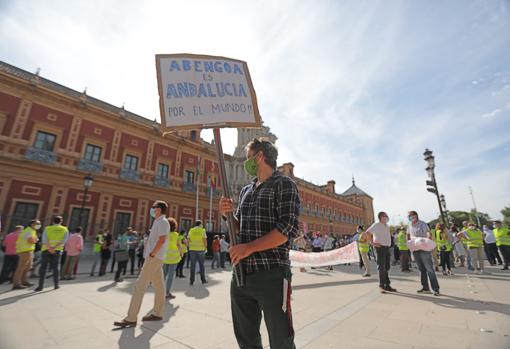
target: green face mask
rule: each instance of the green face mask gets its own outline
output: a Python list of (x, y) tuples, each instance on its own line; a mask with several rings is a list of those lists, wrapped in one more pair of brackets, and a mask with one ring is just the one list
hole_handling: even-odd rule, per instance
[(256, 155), (251, 158), (246, 160), (244, 163), (244, 168), (246, 173), (251, 176), (257, 176), (258, 166), (255, 160)]

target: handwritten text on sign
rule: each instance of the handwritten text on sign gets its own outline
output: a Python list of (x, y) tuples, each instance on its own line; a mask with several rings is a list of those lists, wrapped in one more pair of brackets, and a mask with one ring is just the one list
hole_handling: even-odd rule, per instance
[(159, 87), (165, 127), (179, 127), (195, 125), (206, 125), (228, 123), (257, 124), (256, 117), (257, 113), (253, 90), (245, 62), (206, 56), (188, 56), (180, 57), (176, 55), (158, 56)]

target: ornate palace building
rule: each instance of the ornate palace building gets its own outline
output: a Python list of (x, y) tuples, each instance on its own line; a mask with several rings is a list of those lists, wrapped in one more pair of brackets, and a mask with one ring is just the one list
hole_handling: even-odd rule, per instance
[[(205, 222), (209, 231), (220, 231), (217, 204), (221, 188), (210, 189), (209, 179), (218, 177), (215, 147), (200, 138), (200, 130), (186, 131), (162, 135), (158, 123), (92, 97), (61, 85), (0, 61), (0, 214), (3, 232), (10, 231), (16, 224), (26, 224), (28, 220), (37, 217), (47, 224), (53, 214), (62, 214), (68, 227), (84, 226), (88, 238), (94, 236), (99, 229), (109, 229), (115, 234), (130, 226), (144, 232), (150, 225), (149, 208), (154, 199), (163, 199), (170, 203), (169, 215), (178, 219), (180, 231), (188, 229), (197, 216)], [(301, 218), (303, 230), (344, 233), (352, 233), (356, 224), (373, 222), (372, 198), (354, 185), (343, 194), (336, 194), (333, 180), (325, 186), (317, 186), (295, 177), (292, 163), (281, 165), (280, 169), (295, 180), (299, 187), (303, 204)], [(250, 180), (243, 171), (244, 147), (254, 136), (265, 136), (277, 141), (266, 126), (259, 130), (239, 129), (238, 146), (232, 156), (226, 155), (228, 177), (236, 196), (241, 186)], [(214, 193), (210, 212), (210, 192)], [(196, 209), (198, 187), (198, 212)]]

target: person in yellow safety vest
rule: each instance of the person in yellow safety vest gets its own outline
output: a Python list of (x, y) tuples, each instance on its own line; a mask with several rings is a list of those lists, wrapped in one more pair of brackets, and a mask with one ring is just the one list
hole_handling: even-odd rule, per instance
[(182, 258), (184, 249), (181, 243), (180, 235), (177, 231), (177, 221), (173, 218), (168, 218), (170, 226), (170, 231), (168, 235), (168, 240), (167, 249), (164, 262), (163, 269), (166, 282), (166, 299), (173, 299), (176, 297), (170, 292), (172, 285), (175, 271)]
[(447, 229), (443, 224), (442, 229), (435, 231), (435, 236), (436, 248), (440, 255), (440, 264), (442, 268), (443, 275), (452, 276), (451, 267), (451, 255), (453, 247), (452, 242)]
[(196, 220), (194, 227), (189, 230), (188, 235), (189, 256), (191, 264), (190, 273), (190, 285), (194, 285), (196, 263), (198, 260), (199, 265), (202, 284), (208, 283), (205, 277), (205, 268), (204, 264), (205, 258), (205, 252), (207, 248), (207, 241), (206, 230), (203, 228), (201, 220)]
[[(435, 249), (431, 251), (432, 256), (435, 269), (435, 271), (439, 271), (439, 267), (440, 263), (439, 254), (437, 250), (438, 249)], [(437, 247), (436, 235), (436, 231), (439, 231), (443, 229), (444, 225), (445, 224), (439, 223), (437, 223), (435, 228), (436, 229), (431, 231), (432, 239), (436, 244)]]
[(483, 240), (485, 234), (478, 230), (473, 222), (469, 222), (467, 229), (463, 230), (460, 234), (465, 239), (467, 246), (468, 253), (470, 257), (473, 270), (476, 270), (480, 273), (484, 273)]
[(41, 264), (39, 272), (39, 284), (35, 291), (41, 291), (43, 288), (47, 270), (49, 263), (53, 273), (54, 288), (59, 289), (59, 273), (58, 266), (62, 251), (69, 234), (67, 227), (62, 225), (63, 219), (61, 216), (54, 216), (52, 219), (52, 225), (46, 226), (42, 235)]
[(502, 270), (508, 270), (510, 263), (510, 231), (508, 227), (503, 227), (501, 221), (497, 220), (494, 223), (494, 228), (493, 232), (496, 239), (496, 244), (503, 258), (504, 266)]
[(369, 262), (368, 253), (370, 248), (370, 244), (367, 237), (363, 227), (359, 225), (358, 230), (358, 250), (361, 256), (362, 262), (365, 269), (365, 272), (363, 273), (363, 277), (370, 277), (371, 275), (370, 260)]
[(18, 256), (18, 264), (13, 279), (13, 289), (23, 289), (30, 286), (34, 285), (27, 281), (27, 274), (32, 266), (35, 247), (38, 240), (36, 231), (41, 228), (41, 222), (34, 218), (30, 223), (18, 236), (16, 243), (16, 252)]
[(90, 274), (90, 276), (94, 276), (96, 265), (101, 263), (101, 253), (102, 247), (104, 244), (104, 236), (103, 231), (99, 231), (99, 232), (96, 236), (95, 241), (93, 247), (93, 260), (94, 260)]
[(398, 228), (397, 240), (396, 244), (400, 252), (401, 272), (411, 272), (410, 268), (411, 264), (410, 252), (408, 247), (407, 244), (407, 234), (406, 229), (405, 227), (402, 227)]

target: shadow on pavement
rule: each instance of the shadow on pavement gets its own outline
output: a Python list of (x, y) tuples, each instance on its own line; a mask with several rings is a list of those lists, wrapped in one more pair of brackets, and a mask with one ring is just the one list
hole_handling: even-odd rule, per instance
[(163, 317), (163, 321), (152, 322), (143, 323), (140, 327), (142, 333), (135, 337), (135, 328), (128, 328), (122, 329), (116, 328), (111, 331), (122, 331), (121, 335), (118, 342), (120, 349), (148, 349), (151, 347), (150, 342), (151, 338), (168, 322), (169, 322), (170, 318), (174, 316), (179, 308), (171, 304), (167, 305), (165, 308), (165, 313)]
[[(41, 294), (51, 292), (55, 290), (53, 288), (38, 292), (34, 292), (35, 291), (31, 290), (33, 292), (27, 293), (21, 294), (14, 296), (6, 298), (0, 299), (0, 306), (4, 306), (5, 305), (14, 303), (20, 300), (34, 296)], [(2, 294), (4, 294), (11, 291), (5, 291), (7, 292), (2, 292)]]
[(391, 293), (391, 295), (423, 301), (429, 301), (443, 307), (477, 311), (491, 311), (503, 314), (509, 316), (510, 314), (510, 305), (496, 302), (489, 302), (459, 297), (443, 294), (439, 297), (431, 296), (415, 295), (407, 293), (402, 293)]

